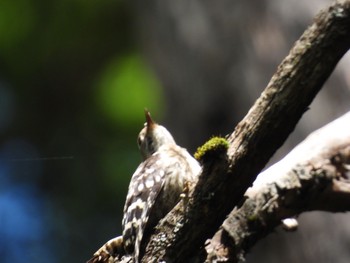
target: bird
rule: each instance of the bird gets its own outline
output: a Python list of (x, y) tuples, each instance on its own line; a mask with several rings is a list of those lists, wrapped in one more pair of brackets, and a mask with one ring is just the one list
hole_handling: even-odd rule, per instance
[(93, 258), (87, 263), (108, 262), (114, 262), (109, 260), (119, 254), (131, 255), (134, 263), (139, 263), (144, 252), (148, 239), (153, 232), (156, 225), (181, 199), (181, 195), (187, 186), (196, 182), (201, 171), (201, 167), (197, 160), (191, 156), (187, 150), (177, 145), (171, 133), (163, 126), (152, 120), (149, 110), (145, 110), (145, 116), (146, 122), (143, 127), (138, 136), (137, 142), (143, 160), (134, 173), (131, 178), (125, 203), (122, 224), (122, 236), (110, 240), (95, 253)]

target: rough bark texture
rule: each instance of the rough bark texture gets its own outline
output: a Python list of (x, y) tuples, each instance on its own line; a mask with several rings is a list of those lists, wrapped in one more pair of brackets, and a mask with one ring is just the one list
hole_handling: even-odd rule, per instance
[(228, 158), (218, 158), (207, 164), (202, 176), (197, 186), (186, 202), (186, 209), (185, 218), (182, 214), (181, 204), (159, 225), (147, 248), (143, 262), (152, 262), (164, 259), (168, 262), (181, 262), (192, 261), (207, 238), (211, 237), (230, 211), (240, 202), (246, 189), (252, 184), (256, 176), (272, 155), (281, 145), (294, 128), (296, 124), (326, 80), (339, 60), (350, 47), (350, 1), (340, 1), (318, 15), (313, 24), (296, 43), (290, 53), (281, 64), (265, 90), (244, 119), (239, 124), (229, 139), (231, 146), (228, 152)]
[(207, 248), (208, 255), (207, 262), (212, 262), (216, 260), (220, 262), (237, 262), (244, 257), (245, 253), (260, 239), (271, 232), (276, 226), (280, 225), (283, 219), (296, 216), (305, 211), (319, 210), (333, 212), (342, 212), (350, 210), (350, 175), (349, 171), (350, 155), (350, 133), (348, 127), (350, 120), (350, 112), (311, 135), (282, 160), (259, 175), (253, 186), (246, 193), (246, 199), (242, 206), (233, 210), (220, 229), (214, 236)]

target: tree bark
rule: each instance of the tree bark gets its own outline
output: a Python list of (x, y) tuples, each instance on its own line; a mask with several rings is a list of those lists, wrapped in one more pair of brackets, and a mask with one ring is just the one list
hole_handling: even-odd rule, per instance
[(203, 172), (195, 189), (159, 224), (147, 247), (143, 262), (157, 262), (163, 259), (169, 262), (192, 262), (193, 257), (200, 258), (197, 254), (206, 239), (210, 238), (222, 223), (230, 211), (242, 201), (244, 193), (273, 154), (278, 149), (293, 130), (298, 121), (333, 70), (336, 64), (349, 48), (350, 44), (350, 1), (338, 1), (316, 17), (314, 23), (309, 27), (295, 44), (290, 53), (282, 62), (265, 90), (246, 116), (237, 126), (229, 138), (230, 146), (226, 156), (219, 156), (203, 164)]
[(302, 212), (317, 210), (333, 212), (344, 212), (350, 210), (350, 132), (349, 128), (350, 112), (335, 121), (315, 132), (293, 150), (283, 159), (259, 175), (252, 187), (248, 189), (245, 195), (246, 199), (241, 207), (234, 209), (206, 247), (208, 253), (207, 262), (238, 262), (255, 243), (268, 234), (286, 218), (298, 216)]

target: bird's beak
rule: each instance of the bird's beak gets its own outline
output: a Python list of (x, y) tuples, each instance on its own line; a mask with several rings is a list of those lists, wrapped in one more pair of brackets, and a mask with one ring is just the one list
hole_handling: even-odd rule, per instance
[(145, 111), (146, 125), (148, 129), (152, 129), (156, 124), (152, 119), (150, 113), (146, 108)]

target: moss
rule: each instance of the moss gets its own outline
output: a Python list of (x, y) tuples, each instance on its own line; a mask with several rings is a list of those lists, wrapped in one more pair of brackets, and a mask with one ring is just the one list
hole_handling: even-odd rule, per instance
[(257, 221), (259, 218), (256, 214), (251, 214), (253, 215), (249, 215), (247, 219), (248, 219), (248, 222), (251, 222), (249, 223)]
[(229, 143), (225, 138), (219, 137), (213, 137), (208, 141), (203, 145), (204, 146), (199, 147), (194, 155), (194, 156), (198, 161), (202, 161), (207, 158), (215, 156), (221, 153), (226, 152), (229, 147)]

